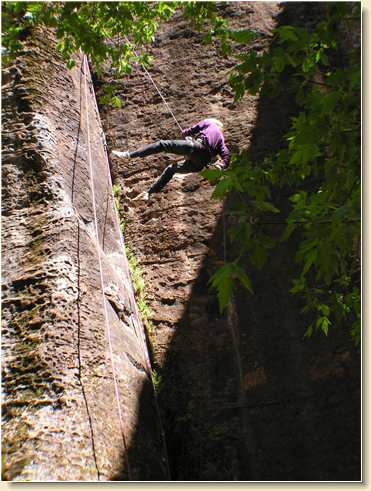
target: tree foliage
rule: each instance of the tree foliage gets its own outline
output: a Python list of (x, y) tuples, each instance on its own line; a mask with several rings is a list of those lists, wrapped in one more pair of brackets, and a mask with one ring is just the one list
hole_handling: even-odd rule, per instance
[(66, 60), (69, 67), (73, 66), (75, 62), (73, 55), (80, 49), (89, 56), (97, 71), (101, 70), (105, 62), (109, 61), (119, 75), (130, 72), (132, 62), (148, 63), (149, 59), (147, 54), (137, 56), (134, 51), (134, 47), (142, 46), (153, 41), (159, 22), (168, 18), (173, 14), (176, 6), (176, 2), (72, 2), (2, 2), (2, 44), (11, 58), (21, 46), (20, 39), (22, 31), (31, 26), (40, 25), (55, 28), (56, 35), (58, 40), (58, 49)]
[[(118, 78), (131, 72), (133, 64), (147, 65), (152, 61), (150, 56), (144, 47), (154, 41), (159, 22), (167, 20), (173, 15), (177, 8), (183, 11), (185, 17), (197, 28), (206, 28), (219, 29), (226, 24), (217, 14), (215, 2), (166, 2), (162, 1), (154, 2), (141, 1), (129, 2), (29, 2), (25, 1), (17, 2), (7, 1), (2, 3), (2, 45), (3, 63), (11, 62), (22, 47), (22, 39), (32, 26), (41, 26), (54, 29), (58, 40), (57, 47), (69, 68), (73, 68), (77, 62), (75, 56), (80, 50), (88, 56), (98, 75), (109, 66), (113, 75)], [(100, 99), (101, 104), (110, 103), (114, 106), (121, 107), (121, 100), (115, 95), (113, 86), (106, 84), (103, 89), (103, 94)]]
[[(298, 109), (279, 150), (260, 162), (249, 162), (245, 154), (235, 155), (230, 169), (218, 176), (205, 172), (204, 176), (217, 183), (213, 196), (220, 200), (232, 191), (236, 197), (231, 212), (233, 224), (229, 229), (229, 237), (239, 251), (237, 265), (247, 256), (252, 267), (261, 268), (279, 241), (288, 241), (294, 233), (297, 246), (295, 260), (300, 270), (293, 280), (291, 292), (302, 297), (305, 302), (304, 310), (312, 319), (304, 333), (308, 337), (317, 329), (327, 335), (331, 327), (341, 322), (349, 323), (356, 344), (360, 339), (361, 310), (360, 271), (361, 153), (360, 142), (360, 92), (361, 76), (359, 47), (348, 45), (345, 53), (340, 44), (341, 36), (340, 25), (347, 31), (359, 27), (361, 6), (349, 3), (328, 4), (325, 16), (312, 31), (292, 25), (284, 25), (277, 28), (269, 50), (260, 55), (252, 49), (241, 56), (229, 80), (237, 101), (246, 93), (277, 97), (284, 91), (291, 95)], [(262, 224), (270, 222), (277, 213), (285, 225), (283, 235), (278, 239), (272, 234), (262, 232)], [(274, 196), (280, 188), (291, 191), (289, 211), (277, 209)], [(217, 287), (223, 306), (227, 305), (225, 296), (232, 291), (229, 280), (214, 282), (221, 277), (218, 271), (212, 282)]]

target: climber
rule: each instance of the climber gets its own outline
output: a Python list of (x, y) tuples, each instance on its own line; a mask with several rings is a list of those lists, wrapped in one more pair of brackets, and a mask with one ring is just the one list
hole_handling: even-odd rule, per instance
[(151, 194), (159, 192), (171, 179), (175, 173), (184, 173), (197, 172), (208, 166), (216, 155), (221, 155), (222, 161), (215, 164), (221, 171), (229, 166), (229, 151), (224, 142), (223, 129), (223, 123), (214, 118), (208, 118), (203, 120), (192, 126), (182, 131), (182, 133), (185, 138), (181, 140), (161, 140), (157, 142), (146, 146), (136, 151), (131, 152), (127, 151), (122, 152), (114, 150), (112, 154), (120, 158), (127, 158), (143, 157), (161, 152), (165, 152), (177, 154), (185, 156), (185, 159), (174, 163), (168, 166), (160, 176), (151, 186), (148, 190), (141, 193), (134, 199), (139, 199), (148, 200)]

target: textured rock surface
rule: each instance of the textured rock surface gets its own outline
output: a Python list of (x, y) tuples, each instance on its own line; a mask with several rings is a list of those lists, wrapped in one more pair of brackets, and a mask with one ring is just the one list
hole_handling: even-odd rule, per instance
[[(100, 124), (88, 70), (85, 75), (79, 60), (75, 69), (69, 72), (62, 61), (50, 47), (52, 43), (50, 35), (39, 33), (26, 41), (22, 52), (14, 65), (3, 71), (3, 163), (2, 167), (3, 309), (2, 345), (3, 349), (3, 480), (52, 480), (167, 479), (165, 455), (141, 324), (138, 317), (126, 258), (124, 254), (114, 210), (109, 171), (104, 149)], [(91, 155), (99, 241), (95, 237), (94, 214), (89, 165), (89, 151)], [(99, 261), (102, 265), (103, 283), (108, 289), (103, 296)], [(115, 372), (118, 390), (115, 394), (112, 365)], [(120, 425), (117, 399), (124, 424)]]
[[(208, 290), (207, 283), (210, 274), (229, 251), (224, 249), (222, 205), (211, 200), (212, 187), (197, 175), (188, 175), (176, 178), (146, 206), (131, 199), (147, 187), (173, 158), (165, 155), (132, 160), (128, 162), (113, 160), (114, 174), (123, 187), (125, 196), (126, 239), (138, 258), (145, 275), (148, 297), (156, 329), (155, 342), (155, 359), (163, 368), (160, 398), (173, 480), (351, 480), (360, 478), (360, 406), (359, 357), (346, 334), (340, 328), (328, 338), (303, 339), (304, 322), (300, 313), (300, 306), (287, 294), (293, 254), (287, 246), (278, 249), (274, 258), (254, 280), (254, 298), (240, 291), (226, 316), (219, 316), (215, 296)], [(180, 17), (162, 29), (152, 50), (156, 63), (151, 72), (183, 127), (207, 116), (219, 117), (225, 124), (227, 141), (232, 149), (246, 149), (252, 157), (263, 156), (275, 147), (278, 137), (287, 126), (292, 104), (291, 100), (262, 100), (248, 96), (235, 106), (225, 79), (234, 62), (217, 56), (214, 48), (202, 44), (200, 35), (193, 32)], [(115, 85), (116, 92), (124, 101), (124, 109), (104, 111), (103, 118), (109, 147), (131, 150), (158, 139), (179, 137), (177, 127), (148, 79), (138, 70)], [(220, 5), (234, 26), (255, 28), (266, 34), (279, 22), (291, 15), (300, 22), (310, 20), (311, 11), (294, 4), (280, 12), (279, 4), (254, 2), (230, 3)]]
[[(113, 159), (113, 172), (124, 189), (127, 226), (126, 240), (133, 248), (146, 274), (154, 321), (161, 336), (158, 340), (157, 357), (166, 354), (168, 340), (172, 338), (174, 325), (183, 317), (194, 283), (198, 276), (200, 265), (211, 250), (210, 243), (222, 213), (222, 204), (210, 198), (214, 188), (197, 174), (175, 176), (169, 185), (160, 193), (155, 195), (149, 206), (142, 206), (132, 199), (141, 191), (147, 188), (169, 163), (177, 157), (163, 154), (142, 159), (133, 159), (128, 162)], [(152, 54), (157, 61), (151, 72), (184, 128), (207, 116), (218, 117), (226, 123), (226, 138), (230, 148), (235, 150), (248, 145), (256, 116), (257, 99), (248, 95), (239, 105), (233, 104), (231, 92), (226, 82), (226, 76), (234, 65), (233, 60), (219, 59), (215, 47), (202, 45), (202, 35), (190, 30), (187, 22), (178, 18), (167, 25), (158, 35)], [(124, 102), (124, 109), (107, 112), (103, 107), (103, 122), (110, 147), (135, 149), (159, 139), (179, 138), (179, 130), (150, 81), (138, 68), (134, 74), (126, 79), (116, 91)], [(243, 4), (233, 3), (225, 7), (235, 19), (232, 23), (235, 27), (258, 26), (264, 32), (275, 25), (272, 16), (279, 11), (277, 5), (268, 3), (256, 9), (249, 3)], [(215, 258), (224, 259), (218, 245), (223, 239), (219, 235), (214, 245)], [(163, 341), (165, 349), (160, 348)]]

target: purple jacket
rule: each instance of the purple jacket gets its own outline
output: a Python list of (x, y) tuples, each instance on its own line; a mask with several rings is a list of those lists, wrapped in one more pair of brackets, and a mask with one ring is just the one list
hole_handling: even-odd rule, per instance
[(223, 134), (219, 128), (213, 122), (208, 119), (205, 119), (187, 129), (183, 130), (183, 135), (185, 136), (197, 134), (201, 134), (205, 139), (212, 156), (221, 155), (224, 167), (228, 167), (229, 163), (229, 156), (230, 152), (225, 144)]

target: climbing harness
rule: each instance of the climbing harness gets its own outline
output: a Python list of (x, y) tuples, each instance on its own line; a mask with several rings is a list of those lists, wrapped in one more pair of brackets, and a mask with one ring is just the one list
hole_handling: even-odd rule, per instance
[(132, 480), (132, 474), (130, 464), (128, 457), (128, 453), (123, 416), (120, 401), (120, 394), (114, 364), (112, 342), (105, 296), (104, 291), (104, 284), (101, 255), (99, 240), (95, 193), (93, 175), (90, 135), (89, 114), (87, 91), (87, 82), (88, 64), (86, 55), (83, 55), (84, 84), (85, 100), (85, 108), (87, 128), (87, 152), (89, 168), (90, 182), (90, 187), (92, 199), (94, 222), (96, 245), (99, 267), (100, 277), (100, 281), (104, 311), (105, 323), (112, 370), (115, 396), (116, 400), (121, 433), (124, 447), (129, 479)]

